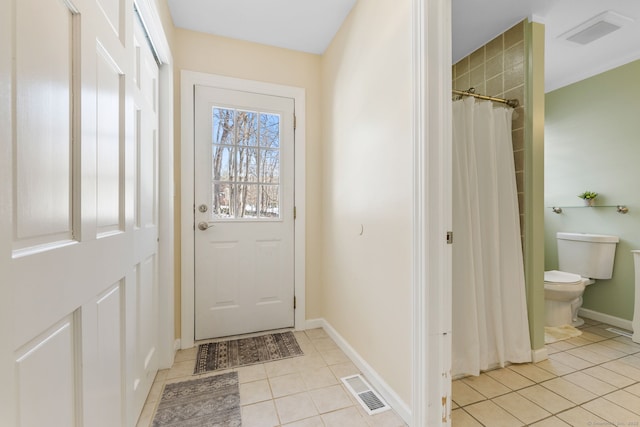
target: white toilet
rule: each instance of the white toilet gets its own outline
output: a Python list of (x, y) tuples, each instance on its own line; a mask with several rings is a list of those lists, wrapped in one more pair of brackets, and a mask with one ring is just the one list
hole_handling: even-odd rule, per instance
[(545, 310), (545, 322), (547, 326), (560, 326), (565, 325), (580, 326), (585, 322), (578, 317), (578, 310), (582, 304), (582, 296), (586, 286), (595, 283), (595, 279), (610, 279), (612, 275), (616, 246), (619, 240), (618, 236), (559, 232), (556, 235), (558, 251), (559, 270), (545, 271), (544, 278)]

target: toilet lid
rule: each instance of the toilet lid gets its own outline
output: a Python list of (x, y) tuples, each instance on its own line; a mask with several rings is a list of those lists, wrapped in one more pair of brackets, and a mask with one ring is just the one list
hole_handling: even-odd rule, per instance
[(544, 272), (544, 281), (549, 282), (567, 284), (576, 284), (582, 282), (582, 277), (579, 275), (571, 273), (555, 270), (553, 270)]

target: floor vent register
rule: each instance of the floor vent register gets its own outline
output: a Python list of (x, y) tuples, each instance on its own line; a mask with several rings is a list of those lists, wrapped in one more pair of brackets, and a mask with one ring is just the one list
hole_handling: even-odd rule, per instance
[(355, 375), (341, 378), (341, 380), (347, 388), (355, 397), (369, 415), (374, 415), (388, 410), (391, 408), (378, 393), (367, 383), (361, 375)]

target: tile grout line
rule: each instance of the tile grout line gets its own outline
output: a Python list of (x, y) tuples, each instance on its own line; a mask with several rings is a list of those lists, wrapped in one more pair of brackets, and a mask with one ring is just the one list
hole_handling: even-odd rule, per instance
[[(623, 387), (622, 388), (608, 382), (592, 376), (587, 373), (583, 373), (597, 380), (601, 381), (610, 385), (616, 389), (610, 392), (595, 397), (579, 404), (566, 399), (574, 405), (569, 408), (567, 408), (535, 422), (539, 422), (557, 415), (576, 408), (593, 401), (599, 399), (616, 392), (640, 383), (639, 381), (601, 366), (602, 365), (610, 362), (619, 360), (630, 356), (634, 356), (640, 353), (640, 348), (638, 351), (631, 353), (626, 353), (611, 347), (611, 349), (625, 354), (619, 357), (583, 368), (579, 369), (559, 375), (542, 367), (538, 367), (555, 376), (555, 377), (538, 382), (512, 369), (511, 371), (526, 378), (527, 380), (535, 382), (534, 384), (518, 389), (513, 389), (495, 378), (491, 377), (492, 379), (510, 390), (508, 393), (503, 393), (489, 398), (482, 393), (482, 392), (472, 385), (465, 382), (466, 385), (479, 394), (484, 397), (484, 399), (464, 405), (460, 405), (459, 403), (454, 401), (459, 407), (455, 409), (462, 409), (464, 412), (482, 425), (484, 425), (469, 413), (465, 408), (482, 402), (489, 401), (495, 404), (508, 413), (515, 417), (520, 421), (526, 424), (525, 422), (492, 400), (511, 393), (517, 393), (518, 391), (533, 387), (536, 385), (541, 385), (546, 390), (552, 393), (557, 394), (552, 390), (544, 386), (543, 384), (552, 380), (564, 377), (571, 374), (580, 372), (598, 366), (615, 374), (620, 375), (634, 382)], [(600, 336), (604, 339), (597, 341), (593, 341), (565, 350), (553, 354), (568, 352), (572, 350), (590, 345), (612, 340), (616, 340), (620, 336), (610, 337), (604, 337)], [(519, 395), (538, 407), (548, 412), (550, 412), (545, 408), (532, 401), (518, 392)], [(589, 390), (579, 385), (569, 381), (570, 383), (583, 390), (590, 392)], [(572, 356), (583, 360), (588, 363), (593, 363), (587, 360), (569, 353), (566, 353)], [(595, 327), (597, 325), (588, 325), (587, 328)], [(554, 362), (564, 365), (562, 362), (556, 361)], [(634, 366), (621, 362), (633, 368)], [(583, 409), (591, 414), (593, 413), (583, 408)], [(599, 335), (593, 332), (589, 332), (594, 335)], [(608, 401), (614, 404), (614, 402)], [(593, 415), (597, 417), (594, 413)]]
[[(609, 362), (637, 355), (640, 351), (628, 354), (614, 359), (560, 375), (558, 375), (541, 367), (540, 368), (556, 376), (550, 379), (544, 380), (540, 382), (536, 382), (532, 385), (516, 389), (512, 389), (505, 384), (494, 378), (492, 378), (500, 384), (510, 389), (510, 392), (501, 394), (488, 398), (472, 385), (465, 383), (469, 387), (484, 397), (484, 399), (464, 405), (460, 405), (457, 401), (458, 408), (455, 410), (460, 409), (469, 416), (483, 426), (483, 423), (465, 409), (472, 405), (484, 402), (489, 401), (495, 404), (507, 413), (513, 416), (525, 425), (530, 425), (525, 422), (493, 400), (499, 397), (512, 393), (517, 393), (518, 391), (530, 388), (536, 385), (541, 385), (549, 392), (556, 394), (553, 390), (544, 387), (543, 383), (575, 373), (583, 371)], [(576, 408), (580, 408), (587, 412), (595, 417), (602, 418), (581, 406), (588, 403), (633, 386), (640, 383), (634, 379), (603, 367), (605, 369), (615, 374), (620, 375), (634, 382), (623, 387), (619, 387), (585, 373), (586, 375), (615, 387), (616, 389), (602, 395), (598, 395), (594, 398), (578, 404), (568, 399), (566, 399), (574, 405), (555, 413), (550, 413), (550, 415), (534, 422), (536, 423), (556, 417), (560, 414), (570, 411)], [(550, 412), (545, 408), (532, 401), (518, 392), (518, 395), (545, 411)], [(609, 337), (597, 342), (592, 342), (591, 344), (615, 339), (619, 337)], [(620, 406), (610, 400), (606, 399), (610, 403), (630, 412), (635, 412)], [(590, 391), (583, 387), (570, 381), (568, 382), (588, 392)], [(512, 370), (516, 374), (520, 375), (533, 382), (533, 380), (517, 372)], [(590, 345), (589, 343), (582, 346)], [(573, 348), (583, 347), (577, 346)], [(573, 350), (569, 348), (567, 351)], [(561, 364), (561, 362), (556, 362)]]

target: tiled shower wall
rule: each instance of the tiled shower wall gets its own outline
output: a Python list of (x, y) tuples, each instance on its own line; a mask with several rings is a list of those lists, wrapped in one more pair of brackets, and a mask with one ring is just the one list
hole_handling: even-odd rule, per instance
[(521, 229), (524, 234), (524, 178), (525, 102), (525, 39), (524, 34), (526, 21), (522, 21), (455, 64), (452, 69), (453, 88), (460, 90), (475, 88), (476, 93), (497, 97), (511, 99), (518, 99), (520, 106), (515, 109), (512, 125), (512, 134)]

